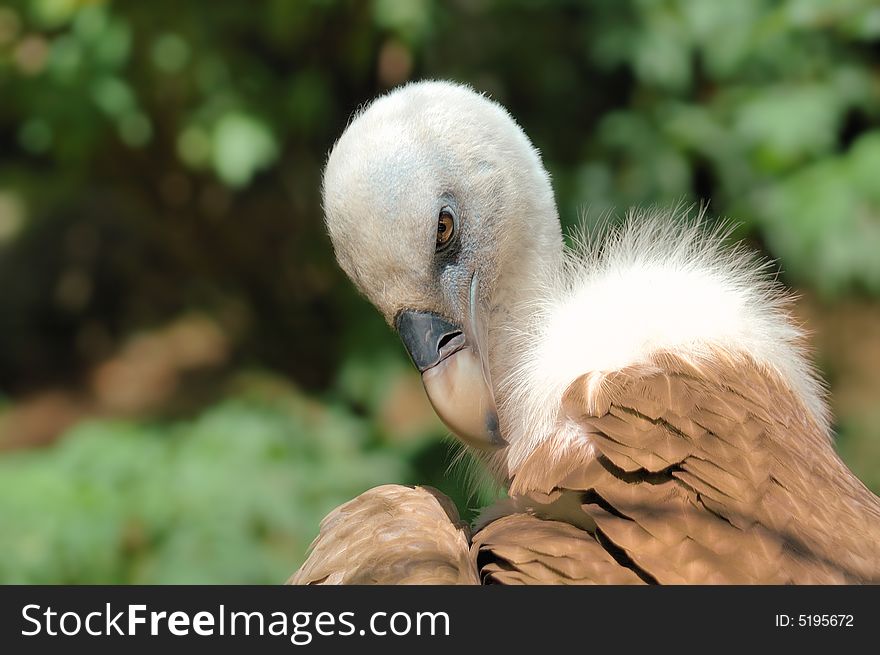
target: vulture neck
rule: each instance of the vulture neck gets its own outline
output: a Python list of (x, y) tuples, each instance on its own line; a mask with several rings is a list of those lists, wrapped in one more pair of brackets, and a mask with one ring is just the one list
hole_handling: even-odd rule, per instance
[(563, 240), (554, 203), (544, 213), (544, 225), (554, 225), (556, 230), (547, 230), (531, 242), (529, 246), (499, 266), (498, 282), (492, 296), (489, 336), (491, 377), (503, 435), (511, 446), (494, 453), (473, 453), (484, 462), (497, 481), (506, 482), (513, 471), (511, 455), (518, 452), (514, 442), (522, 443), (523, 407), (516, 404), (531, 396), (525, 382), (528, 376), (523, 374), (534, 358), (533, 350), (543, 337), (543, 320), (557, 290), (565, 283), (568, 253)]

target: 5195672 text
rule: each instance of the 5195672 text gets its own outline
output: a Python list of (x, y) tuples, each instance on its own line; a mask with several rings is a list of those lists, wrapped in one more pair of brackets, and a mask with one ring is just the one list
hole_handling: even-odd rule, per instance
[(783, 614), (775, 614), (775, 627), (822, 627), (843, 628), (854, 627), (854, 617), (850, 614), (799, 614), (795, 615)]

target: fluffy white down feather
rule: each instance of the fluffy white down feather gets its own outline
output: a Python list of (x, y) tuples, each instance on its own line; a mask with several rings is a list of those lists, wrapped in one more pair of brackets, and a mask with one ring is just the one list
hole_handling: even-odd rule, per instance
[(560, 273), (540, 280), (514, 312), (521, 319), (501, 327), (495, 337), (499, 376), (497, 386), (501, 412), (509, 429), (507, 465), (512, 472), (551, 433), (569, 440), (583, 437), (560, 412), (563, 393), (574, 380), (588, 373), (597, 389), (608, 374), (633, 365), (648, 363), (652, 355), (667, 351), (695, 362), (708, 361), (722, 353), (734, 357), (747, 356), (787, 382), (802, 401), (806, 410), (824, 431), (829, 432), (824, 389), (803, 350), (804, 332), (795, 325), (787, 309), (792, 300), (768, 273), (767, 266), (741, 246), (725, 246), (726, 232), (701, 230), (698, 220), (687, 220), (679, 210), (648, 210), (631, 212), (621, 226), (607, 228), (592, 236), (584, 234), (567, 253)]

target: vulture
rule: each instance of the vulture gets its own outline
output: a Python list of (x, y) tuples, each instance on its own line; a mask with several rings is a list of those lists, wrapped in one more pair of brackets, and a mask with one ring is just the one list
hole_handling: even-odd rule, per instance
[(304, 564), (288, 581), (294, 584), (773, 584), (784, 583), (843, 584), (880, 582), (880, 501), (843, 463), (834, 449), (823, 387), (803, 350), (803, 333), (788, 313), (789, 297), (744, 247), (727, 245), (727, 234), (674, 211), (655, 209), (631, 212), (620, 224), (564, 242), (549, 176), (535, 147), (504, 107), (464, 85), (430, 80), (402, 86), (373, 101), (352, 119), (328, 157), (323, 179), (324, 220), (340, 267), (401, 337), (438, 416), (507, 491), (506, 498), (483, 510), (472, 527), (461, 521), (451, 501), (432, 488), (391, 485), (374, 488), (326, 516)]

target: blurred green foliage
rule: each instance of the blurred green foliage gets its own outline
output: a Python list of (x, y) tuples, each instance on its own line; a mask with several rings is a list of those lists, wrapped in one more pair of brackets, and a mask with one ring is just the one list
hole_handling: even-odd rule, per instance
[(365, 421), (300, 400), (290, 406), (240, 400), (222, 403), (191, 421), (162, 425), (107, 422), (80, 424), (48, 452), (20, 452), (0, 459), (0, 542), (4, 556), (0, 571), (2, 582), (59, 583), (281, 583), (291, 572), (291, 554), (304, 552), (310, 534), (302, 526), (316, 526), (327, 511), (376, 484), (406, 478), (406, 465), (388, 453), (371, 453), (365, 447), (370, 430)]
[[(277, 582), (294, 570), (325, 511), (372, 485), (391, 481), (440, 484), (466, 510), (475, 503), (458, 477), (444, 474), (451, 458), (436, 420), (390, 415), (415, 380), (393, 336), (337, 269), (320, 221), (320, 165), (354, 109), (377, 94), (410, 78), (448, 78), (471, 83), (506, 104), (545, 156), (566, 226), (634, 205), (711, 200), (710, 213), (740, 221), (738, 233), (778, 261), (784, 281), (818, 299), (812, 318), (818, 326), (859, 326), (859, 357), (829, 347), (819, 361), (844, 399), (838, 406), (841, 450), (868, 484), (880, 489), (880, 416), (877, 411), (880, 329), (876, 309), (880, 286), (880, 9), (874, 0), (543, 0), (288, 0), (203, 2), (66, 0), (15, 0), (0, 6), (0, 395), (0, 421), (48, 389), (63, 389), (70, 414), (110, 417), (81, 423), (48, 448), (19, 450), (0, 456), (0, 582)], [(212, 318), (225, 346), (201, 373), (157, 371), (152, 350), (132, 364), (131, 342), (194, 310)], [(120, 408), (106, 398), (121, 386), (152, 399)], [(297, 385), (267, 399), (263, 376), (278, 373)], [(841, 298), (858, 304), (858, 318), (834, 319)], [(270, 371), (239, 385), (242, 370)], [(845, 392), (849, 378), (868, 393)]]

